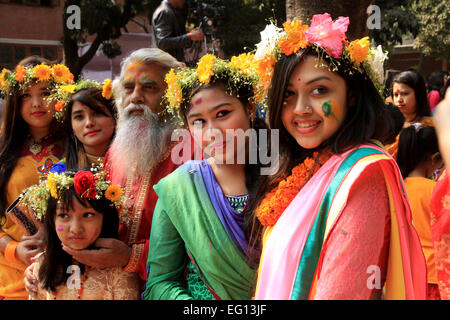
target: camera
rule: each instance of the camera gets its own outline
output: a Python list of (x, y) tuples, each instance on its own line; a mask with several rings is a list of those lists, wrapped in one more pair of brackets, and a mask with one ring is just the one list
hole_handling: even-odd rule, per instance
[(199, 26), (203, 31), (206, 36), (211, 36), (215, 33), (216, 29), (220, 27), (224, 23), (226, 16), (226, 7), (221, 5), (219, 0), (213, 0), (214, 4), (206, 3), (201, 0), (195, 0), (191, 6), (194, 8), (193, 12), (197, 17), (201, 17)]

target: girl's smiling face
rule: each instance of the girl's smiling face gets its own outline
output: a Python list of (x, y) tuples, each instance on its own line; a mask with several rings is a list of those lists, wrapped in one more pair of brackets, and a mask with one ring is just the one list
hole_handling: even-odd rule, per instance
[(316, 67), (317, 58), (313, 56), (306, 56), (295, 68), (289, 80), (285, 93), (281, 118), (284, 126), (289, 133), (297, 142), (302, 147), (308, 149), (312, 149), (317, 147), (336, 133), (339, 129), (344, 121), (347, 111), (347, 87), (345, 79), (336, 73), (330, 71), (325, 67)]
[(114, 118), (106, 107), (102, 106), (101, 108), (101, 112), (97, 112), (79, 101), (75, 101), (72, 106), (71, 119), (72, 128), (75, 135), (84, 146), (86, 152), (93, 154), (98, 154), (94, 151), (101, 150), (106, 150), (110, 143), (114, 132), (116, 123)]
[(47, 105), (46, 98), (50, 95), (50, 91), (48, 89), (49, 83), (45, 81), (46, 82), (37, 82), (30, 85), (21, 95), (21, 105), (20, 112), (22, 117), (29, 127), (39, 129), (45, 128), (50, 129), (50, 126), (53, 120), (54, 110), (54, 104)]
[(72, 203), (74, 208), (64, 208), (62, 204), (58, 203), (56, 210), (55, 221), (55, 227), (58, 237), (64, 245), (77, 250), (81, 250), (86, 248), (96, 241), (100, 234), (102, 229), (103, 219), (103, 214), (102, 214), (95, 210), (86, 203), (86, 207), (73, 196)]
[(227, 94), (223, 86), (215, 86), (208, 88), (202, 89), (193, 96), (191, 102), (191, 106), (186, 115), (188, 126), (197, 144), (199, 144), (204, 152), (222, 163), (237, 163), (238, 159), (245, 159), (246, 146), (244, 133), (250, 128), (250, 107), (244, 107), (241, 101), (234, 96)]

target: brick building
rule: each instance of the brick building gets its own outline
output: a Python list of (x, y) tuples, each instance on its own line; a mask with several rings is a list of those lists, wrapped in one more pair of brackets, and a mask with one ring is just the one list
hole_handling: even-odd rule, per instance
[(64, 2), (61, 0), (0, 0), (0, 68), (5, 67), (9, 69), (13, 68), (20, 60), (30, 55), (39, 55), (52, 60), (57, 60), (62, 59), (62, 47), (61, 43), (62, 33), (62, 18), (61, 14)]
[[(63, 49), (61, 41), (63, 36), (62, 25), (63, 21), (62, 14), (64, 7), (64, 0), (0, 0), (0, 71), (4, 68), (12, 69), (22, 59), (31, 55), (39, 55), (56, 62), (63, 62)], [(83, 70), (83, 76), (95, 80), (102, 81), (107, 77), (111, 78), (120, 72), (120, 61), (133, 50), (144, 47), (150, 47), (152, 43), (151, 29), (145, 13), (134, 18), (127, 26), (127, 32), (116, 41), (121, 45), (122, 55), (110, 60), (99, 51)], [(93, 39), (88, 38), (88, 43), (79, 48), (79, 55), (86, 51)], [(143, 24), (148, 32), (144, 31)]]

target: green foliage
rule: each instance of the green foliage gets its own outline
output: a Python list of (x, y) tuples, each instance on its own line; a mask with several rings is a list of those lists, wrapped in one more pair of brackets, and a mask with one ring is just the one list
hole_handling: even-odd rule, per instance
[(414, 0), (412, 6), (420, 25), (420, 31), (415, 40), (415, 46), (419, 49), (426, 55), (433, 53), (444, 59), (450, 59), (450, 38), (449, 34), (450, 20), (450, 1), (440, 0)]
[(256, 43), (260, 42), (260, 33), (265, 27), (269, 20), (274, 20), (279, 27), (286, 19), (285, 0), (248, 0), (244, 1), (240, 0), (224, 0), (223, 2), (227, 9), (227, 17), (223, 27), (218, 30), (219, 37), (222, 41), (222, 48), (227, 56), (235, 55), (254, 48)]
[(374, 4), (380, 7), (381, 19), (381, 29), (375, 29), (369, 30), (370, 37), (373, 38), (376, 44), (381, 44), (386, 51), (392, 51), (393, 47), (398, 44), (401, 44), (404, 36), (411, 35), (414, 37), (419, 33), (419, 24), (414, 12), (411, 10), (411, 1), (407, 0), (376, 0)]
[[(224, 6), (226, 9), (224, 22), (216, 29), (216, 37), (220, 39), (221, 43), (221, 47), (224, 51), (227, 57), (241, 53), (249, 48), (254, 48), (254, 45), (260, 41), (260, 33), (264, 28), (270, 19), (276, 21), (279, 26), (286, 20), (286, 15), (285, 0), (186, 0), (189, 6), (189, 11), (187, 24), (191, 26), (198, 26), (202, 17), (194, 13), (197, 6), (197, 2), (200, 1), (206, 4), (217, 6)], [(154, 11), (159, 5), (161, 1), (157, 0), (147, 6), (150, 20)]]
[(108, 1), (102, 0), (66, 0), (63, 15), (65, 21), (67, 21), (68, 15), (66, 10), (68, 6), (73, 5), (79, 6), (81, 10), (81, 29), (77, 30), (69, 30), (65, 29), (65, 32), (74, 40), (78, 43), (85, 43), (88, 37), (95, 36), (103, 45), (103, 51), (108, 57), (112, 58), (121, 53), (119, 44), (111, 40), (118, 39), (121, 35), (123, 29), (130, 20), (138, 14), (146, 10), (149, 0), (146, 1), (138, 0)]

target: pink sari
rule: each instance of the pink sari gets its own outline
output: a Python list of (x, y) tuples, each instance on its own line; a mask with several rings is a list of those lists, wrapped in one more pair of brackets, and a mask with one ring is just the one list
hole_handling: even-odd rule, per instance
[[(326, 221), (323, 238), (321, 245), (327, 240), (346, 205), (351, 187), (360, 176), (371, 164), (378, 163), (383, 170), (385, 180), (389, 195), (391, 216), (390, 248), (387, 265), (386, 294), (386, 299), (426, 299), (426, 266), (419, 239), (416, 232), (411, 223), (411, 213), (408, 201), (404, 191), (402, 179), (396, 163), (385, 150), (373, 145), (363, 145), (339, 155), (335, 155), (329, 159), (301, 190), (282, 215), (275, 226), (267, 230), (264, 236), (265, 243), (261, 260), (257, 287), (255, 299), (297, 299), (296, 286), (300, 269), (309, 267), (310, 262), (301, 260), (312, 229), (319, 212), (326, 215)], [(306, 298), (314, 299), (317, 280), (320, 274), (323, 252), (321, 252), (316, 266), (311, 266), (316, 270), (311, 285), (307, 284)], [(331, 200), (324, 206), (324, 197), (330, 197), (329, 191), (332, 186), (336, 184), (336, 176), (340, 179), (331, 196)], [(346, 163), (347, 169), (343, 164), (349, 155), (356, 159), (353, 164)], [(346, 259), (346, 257), (336, 257), (336, 259)]]

